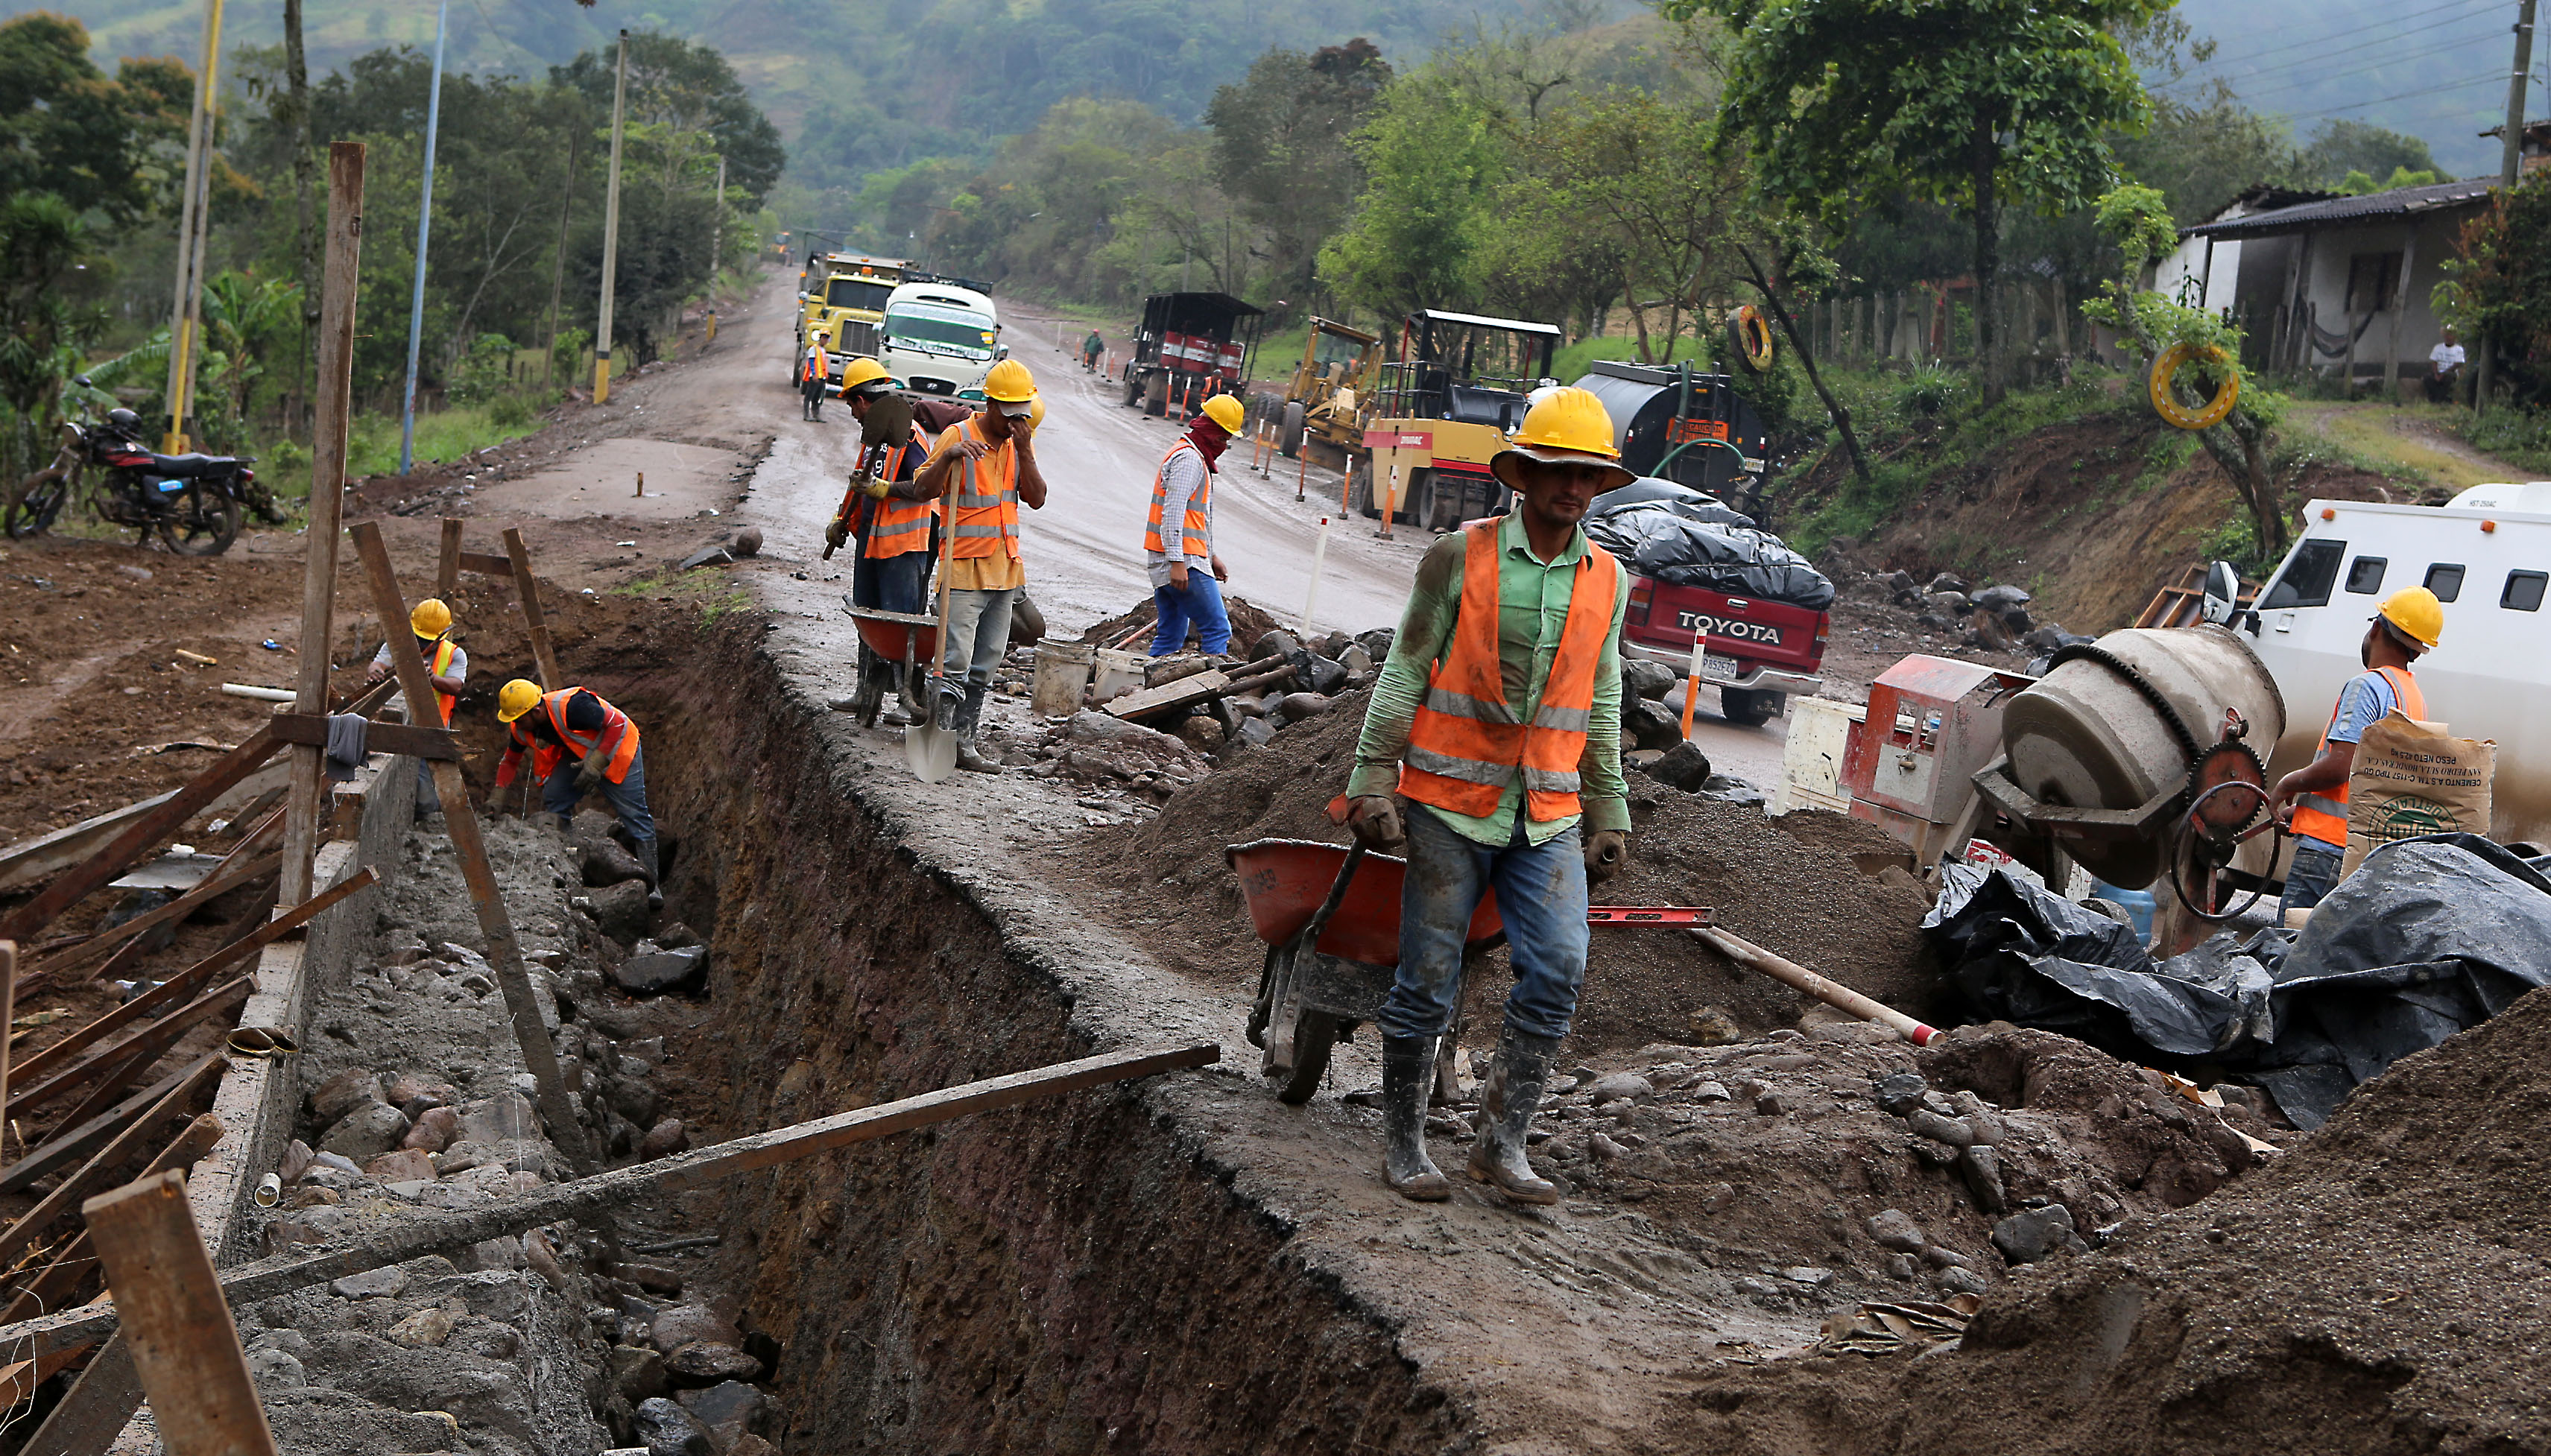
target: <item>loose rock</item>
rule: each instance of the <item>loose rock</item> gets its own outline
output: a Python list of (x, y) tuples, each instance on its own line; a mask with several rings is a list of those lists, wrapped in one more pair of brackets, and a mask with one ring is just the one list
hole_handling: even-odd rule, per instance
[(2070, 1209), (2060, 1203), (2052, 1203), (2045, 1206), (2022, 1210), (1996, 1223), (1991, 1234), (1992, 1241), (2008, 1263), (2016, 1265), (2036, 1262), (2079, 1242)]

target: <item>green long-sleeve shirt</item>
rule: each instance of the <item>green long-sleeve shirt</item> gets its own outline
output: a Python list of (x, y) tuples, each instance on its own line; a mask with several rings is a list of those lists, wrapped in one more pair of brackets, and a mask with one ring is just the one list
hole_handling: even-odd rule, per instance
[[(1349, 796), (1391, 794), (1414, 719), (1433, 669), (1448, 656), (1455, 638), (1463, 585), (1467, 536), (1457, 531), (1438, 540), (1422, 560), (1390, 653), (1380, 670), (1361, 734)], [(1498, 654), (1505, 699), (1520, 721), (1529, 722), (1537, 712), (1567, 620), (1578, 569), (1589, 546), (1581, 527), (1558, 556), (1546, 564), (1534, 555), (1519, 516), (1510, 514), (1498, 528), (1499, 570)], [(1585, 751), (1580, 764), (1582, 815), (1592, 830), (1630, 828), (1619, 756), (1620, 679), (1619, 635), (1628, 589), (1625, 579), (1616, 584), (1613, 616), (1597, 661)], [(1481, 843), (1503, 846), (1511, 839), (1523, 792), (1519, 771), (1490, 815), (1470, 816), (1428, 806), (1465, 835)], [(1526, 824), (1527, 840), (1538, 845), (1578, 823), (1574, 817)]]

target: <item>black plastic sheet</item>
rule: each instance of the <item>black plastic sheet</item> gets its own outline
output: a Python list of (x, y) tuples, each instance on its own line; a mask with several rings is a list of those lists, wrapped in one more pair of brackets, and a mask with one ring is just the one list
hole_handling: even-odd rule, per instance
[(2400, 1059), (2487, 1019), (2551, 977), (2551, 858), (2528, 860), (2479, 836), (2455, 834), (2404, 840), (2379, 848), (2317, 907), (2303, 932), (2268, 928), (2243, 941), (2222, 933), (2183, 955), (2155, 963), (2129, 928), (2007, 873), (1944, 861), (1942, 896), (1924, 925), (1942, 949), (1961, 991), (1981, 1015), (2074, 1035), (2124, 1058), (2204, 1061), (2267, 1088), (2297, 1126), (2317, 1127), (2353, 1088)]
[[(1635, 573), (1732, 595), (1779, 601), (1812, 610), (1824, 610), (1836, 594), (1831, 581), (1774, 534), (1738, 522), (1747, 519), (1711, 498), (1630, 500), (1606, 505), (1609, 496), (1598, 497), (1584, 522), (1588, 535), (1621, 559)], [(1620, 495), (1640, 488), (1634, 484), (1610, 495)], [(1698, 519), (1719, 514), (1733, 519)]]

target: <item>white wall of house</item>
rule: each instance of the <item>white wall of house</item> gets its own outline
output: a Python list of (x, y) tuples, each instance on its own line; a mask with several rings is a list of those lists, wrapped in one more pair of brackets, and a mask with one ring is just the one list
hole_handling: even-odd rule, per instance
[[(2419, 219), (2376, 219), (2363, 225), (2325, 229), (2310, 233), (2304, 295), (2315, 309), (2319, 329), (2332, 336), (2363, 330), (2356, 343), (2356, 378), (2376, 381), (2388, 375), (2382, 364), (2389, 359), (2393, 377), (2416, 377), (2424, 370), (2430, 349), (2442, 335), (2430, 298), (2436, 285), (2444, 279), (2443, 262), (2455, 256), (2459, 230), (2470, 211), (2459, 209)], [(2379, 298), (2357, 297), (2350, 315), (2349, 283), (2353, 271), (2362, 281), (2374, 266), (2357, 261), (2397, 254), (2406, 260), (2409, 274), (2404, 298), (2398, 288)], [(2313, 354), (2314, 366), (2335, 373), (2345, 357)]]
[(2189, 237), (2156, 265), (2154, 288), (2166, 298), (2218, 312), (2234, 305), (2243, 244), (2240, 240), (2211, 240), (2201, 237)]

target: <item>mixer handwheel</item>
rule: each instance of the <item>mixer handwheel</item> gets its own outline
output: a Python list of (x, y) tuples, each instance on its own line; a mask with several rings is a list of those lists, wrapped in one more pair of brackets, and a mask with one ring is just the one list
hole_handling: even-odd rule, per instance
[(2268, 801), (2265, 769), (2257, 754), (2243, 743), (2226, 738), (2197, 755), (2192, 765), (2186, 790), (2191, 826), (2207, 838), (2225, 842), (2255, 822)]

